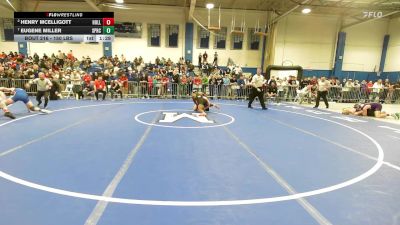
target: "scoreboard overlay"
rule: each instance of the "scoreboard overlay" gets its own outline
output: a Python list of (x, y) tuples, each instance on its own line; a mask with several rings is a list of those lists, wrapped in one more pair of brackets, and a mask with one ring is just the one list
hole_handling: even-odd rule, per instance
[(36, 42), (112, 42), (114, 39), (114, 12), (14, 12), (14, 41), (25, 42), (23, 41)]

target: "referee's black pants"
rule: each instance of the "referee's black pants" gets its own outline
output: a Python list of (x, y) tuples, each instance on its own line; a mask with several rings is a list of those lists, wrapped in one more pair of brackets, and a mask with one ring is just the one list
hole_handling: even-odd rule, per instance
[(329, 108), (328, 100), (327, 99), (327, 95), (328, 91), (318, 91), (317, 94), (316, 103), (315, 108), (318, 108), (319, 106), (320, 99), (322, 96), (322, 100), (323, 99), (327, 109), (328, 108)]
[(38, 103), (38, 105), (41, 105), (42, 101), (41, 100), (42, 97), (44, 97), (45, 104), (44, 102), (44, 108), (46, 108), (48, 104), (49, 98), (49, 91), (37, 91), (36, 99)]
[(259, 89), (260, 91), (256, 90), (258, 89), (254, 87), (252, 87), (249, 95), (249, 100), (248, 107), (251, 107), (252, 102), (254, 101), (255, 97), (259, 97), (258, 98), (263, 109), (266, 108), (264, 100), (264, 93), (261, 86)]

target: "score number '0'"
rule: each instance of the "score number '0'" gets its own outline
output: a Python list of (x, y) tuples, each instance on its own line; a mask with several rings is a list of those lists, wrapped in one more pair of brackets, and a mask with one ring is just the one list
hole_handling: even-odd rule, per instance
[(114, 26), (114, 18), (103, 18), (103, 26)]

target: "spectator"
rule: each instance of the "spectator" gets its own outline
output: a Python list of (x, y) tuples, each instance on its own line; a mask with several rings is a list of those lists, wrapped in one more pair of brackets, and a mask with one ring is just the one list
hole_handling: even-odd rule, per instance
[[(155, 88), (154, 85), (155, 85), (153, 77), (148, 74), (147, 75), (147, 79), (148, 91), (149, 95), (148, 97), (149, 99), (151, 95), (152, 96), (154, 92), (153, 88)], [(155, 82), (157, 82), (156, 79)]]
[(102, 93), (102, 100), (105, 100), (106, 94), (106, 86), (105, 81), (104, 81), (102, 76), (99, 76), (97, 80), (95, 80), (94, 84), (94, 88), (96, 100), (98, 100), (99, 96), (98, 97), (99, 93)]
[(216, 94), (218, 99), (220, 99), (220, 98), (222, 94), (222, 89), (223, 81), (222, 76), (218, 74), (217, 76), (216, 74)]
[(295, 76), (289, 76), (289, 78), (287, 82), (288, 86), (286, 99), (289, 100), (293, 100), (296, 95), (297, 85), (298, 87), (297, 82)]
[(88, 84), (83, 87), (83, 92), (82, 90), (84, 97), (93, 96), (95, 91), (94, 88), (94, 81), (90, 81), (89, 84)]
[(202, 87), (202, 81), (199, 75), (196, 75), (194, 79), (193, 80), (193, 89), (197, 91), (200, 91)]
[(203, 75), (202, 80), (202, 92), (205, 93), (206, 93), (206, 89), (207, 89), (209, 82), (209, 77), (207, 75)]
[(187, 95), (188, 96), (187, 86), (187, 82), (188, 82), (187, 78), (185, 74), (183, 74), (180, 81), (180, 85), (181, 95), (185, 95), (183, 96)]
[(180, 80), (179, 72), (178, 69), (174, 69), (172, 73), (172, 96), (173, 98), (177, 98), (178, 92), (180, 91), (178, 91)]
[(218, 67), (218, 55), (216, 51), (214, 54), (213, 66), (215, 67)]
[(238, 85), (236, 76), (230, 76), (230, 86), (232, 99), (237, 99), (238, 93), (239, 86)]
[(74, 71), (70, 79), (71, 80), (72, 88), (74, 94), (77, 100), (83, 98), (82, 85), (82, 80), (80, 75), (79, 72), (75, 71)]
[(270, 98), (276, 98), (278, 95), (278, 90), (275, 82), (270, 82), (272, 83), (268, 86), (267, 93), (267, 97)]
[(123, 95), (127, 95), (128, 93), (128, 78), (124, 72), (121, 72), (119, 77), (118, 80), (119, 85), (120, 83), (121, 88), (121, 92)]
[(65, 57), (64, 53), (61, 52), (61, 50), (58, 50), (58, 55), (57, 56), (59, 63), (58, 63), (62, 68), (64, 65), (64, 61)]
[(270, 86), (272, 82), (276, 83), (276, 81), (275, 76), (271, 76), (269, 80), (268, 78), (267, 85)]
[(225, 74), (223, 78), (222, 77), (223, 81), (223, 90), (224, 90), (222, 95), (228, 98), (228, 99), (231, 98), (232, 94), (231, 84), (230, 79), (228, 74)]
[(61, 90), (62, 90), (60, 85), (58, 81), (58, 79), (56, 79), (50, 78), (49, 80), (51, 81), (52, 85), (50, 89), (50, 100), (56, 100), (60, 99), (61, 94), (60, 96)]
[(191, 94), (193, 90), (193, 77), (192, 76), (188, 76), (187, 82), (189, 95), (191, 95)]
[(116, 95), (120, 95), (121, 100), (123, 98), (122, 87), (121, 83), (120, 82), (116, 80), (113, 80), (111, 81), (110, 90), (111, 97), (113, 100), (115, 94)]
[(208, 55), (206, 51), (205, 51), (203, 55), (203, 64), (205, 64), (209, 61), (207, 61), (208, 57)]
[(162, 85), (161, 88), (161, 94), (164, 99), (166, 96), (168, 91), (169, 79), (167, 75), (162, 75), (161, 80)]
[(74, 60), (74, 58), (72, 50), (71, 49), (67, 55), (67, 58), (70, 60)]
[(352, 93), (354, 93), (354, 87), (352, 79), (347, 79), (349, 80), (346, 80), (343, 86), (342, 91), (342, 102), (350, 102), (351, 99), (352, 101)]
[(371, 100), (376, 102), (380, 101), (380, 93), (383, 92), (383, 87), (382, 80), (380, 79), (378, 80), (374, 83), (372, 87), (372, 91)]
[(237, 92), (238, 98), (242, 98), (244, 96), (244, 92), (245, 88), (246, 85), (244, 76), (241, 74), (238, 80), (237, 79), (238, 88)]

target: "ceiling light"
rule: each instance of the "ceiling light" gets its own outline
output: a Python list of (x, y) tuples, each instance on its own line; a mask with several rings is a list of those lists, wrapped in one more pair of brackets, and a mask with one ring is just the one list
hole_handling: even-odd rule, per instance
[(214, 4), (212, 3), (207, 3), (206, 6), (206, 8), (210, 9), (214, 8)]
[(311, 9), (309, 8), (304, 8), (302, 11), (303, 14), (307, 14), (311, 12)]
[(124, 3), (124, 0), (115, 0), (116, 3), (120, 4)]

